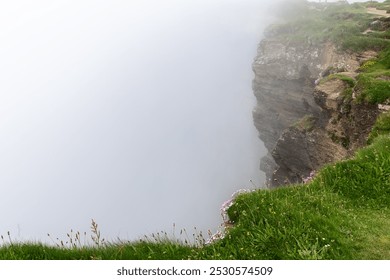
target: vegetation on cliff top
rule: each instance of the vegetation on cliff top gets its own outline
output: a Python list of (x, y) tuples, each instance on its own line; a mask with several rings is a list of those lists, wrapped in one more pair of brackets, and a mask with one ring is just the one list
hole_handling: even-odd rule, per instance
[[(379, 117), (369, 138), (370, 145), (358, 151), (354, 157), (348, 160), (329, 165), (306, 179), (304, 184), (271, 190), (258, 190), (240, 194), (231, 201), (227, 210), (229, 221), (225, 221), (225, 231), (214, 236), (204, 236), (200, 233), (191, 240), (173, 239), (164, 233), (157, 234), (139, 241), (102, 241), (96, 222), (92, 222), (92, 242), (88, 242), (77, 232), (70, 232), (66, 241), (54, 240), (53, 246), (37, 243), (20, 243), (13, 239), (11, 233), (3, 234), (0, 241), (0, 259), (390, 259), (390, 114), (386, 113)], [(371, 21), (361, 10), (366, 6), (356, 5), (338, 7), (330, 5), (326, 10), (316, 11), (296, 21), (292, 28), (303, 28), (297, 31), (297, 38), (308, 40), (320, 40), (342, 38), (341, 46), (356, 46), (350, 42), (360, 42), (358, 50), (372, 47), (372, 43), (366, 43), (375, 35), (365, 36), (358, 35)], [(373, 42), (381, 42), (378, 46), (384, 50), (379, 58), (368, 62), (361, 67), (361, 73), (356, 84), (346, 77), (336, 75), (330, 78), (343, 79), (358, 90), (363, 101), (378, 102), (389, 98), (387, 86), (390, 69), (390, 50), (389, 43), (384, 35), (387, 31), (381, 31)], [(307, 122), (298, 124), (306, 129), (311, 124), (308, 117)], [(305, 35), (320, 31), (324, 32), (316, 37)], [(385, 1), (380, 7), (390, 6), (390, 1)], [(287, 28), (287, 24), (278, 28)], [(382, 87), (382, 81), (387, 85)]]
[(390, 100), (390, 47), (388, 46), (379, 56), (378, 58), (368, 61), (361, 66), (361, 72), (357, 78), (358, 82), (356, 86), (358, 101), (366, 101), (372, 103), (388, 103)]
[[(322, 3), (312, 3), (309, 5), (303, 5), (291, 7), (283, 10), (288, 12), (282, 13), (283, 18), (287, 18), (288, 21), (284, 23), (271, 25), (266, 32), (268, 36), (298, 43), (320, 44), (329, 41), (333, 42), (342, 49), (356, 52), (369, 49), (374, 50), (381, 50), (387, 47), (388, 43), (388, 39), (383, 33), (377, 33), (363, 34), (369, 29), (383, 31), (384, 25), (372, 25), (372, 21), (373, 15), (368, 14), (366, 9), (374, 3), (356, 3), (351, 5), (341, 3), (330, 5)], [(375, 6), (379, 9), (387, 9), (390, 5), (389, 0), (382, 3), (376, 3)], [(287, 8), (290, 3), (286, 2)]]
[(226, 229), (225, 237), (205, 245), (203, 237), (199, 234), (196, 244), (187, 245), (182, 242), (170, 240), (166, 235), (162, 234), (137, 242), (100, 242), (95, 237), (93, 245), (85, 246), (74, 235), (68, 244), (56, 247), (39, 244), (21, 244), (3, 237), (3, 244), (0, 249), (0, 259), (390, 259), (390, 135), (381, 135), (375, 139), (373, 144), (359, 151), (354, 158), (325, 167), (307, 184), (272, 190), (259, 190), (242, 194), (238, 196), (228, 210), (230, 221), (233, 226)]
[(378, 57), (365, 62), (359, 69), (360, 72), (356, 79), (339, 73), (331, 74), (321, 81), (323, 82), (333, 79), (338, 79), (344, 81), (348, 86), (345, 96), (351, 96), (354, 91), (357, 102), (366, 102), (374, 104), (383, 103), (385, 104), (390, 103), (390, 17), (387, 18), (367, 13), (367, 8), (373, 8), (390, 11), (390, 1), (386, 1), (382, 3), (371, 2), (363, 3), (356, 3), (352, 5), (344, 4), (331, 5), (313, 4), (305, 7), (311, 11), (306, 13), (296, 19), (291, 20), (291, 23), (271, 27), (269, 31), (276, 38), (281, 38), (302, 43), (316, 43), (321, 44), (328, 41), (332, 42), (339, 47), (341, 51), (352, 52), (360, 52), (371, 50), (380, 52)]

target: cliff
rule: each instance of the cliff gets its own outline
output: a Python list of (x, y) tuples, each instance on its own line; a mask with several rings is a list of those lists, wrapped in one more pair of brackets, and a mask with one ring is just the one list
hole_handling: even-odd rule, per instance
[(268, 185), (273, 187), (286, 184), (301, 182), (325, 164), (349, 157), (359, 148), (365, 145), (372, 127), (379, 113), (378, 105), (365, 102), (356, 102), (355, 85), (362, 64), (378, 55), (375, 50), (351, 51), (342, 50), (330, 40), (323, 40), (319, 42), (314, 42), (308, 38), (304, 40), (292, 40), (290, 35), (299, 32), (292, 27), (287, 31), (289, 36), (283, 36), (287, 30), (270, 28), (264, 40), (259, 44), (258, 53), (253, 64), (253, 69), (255, 76), (253, 83), (253, 90), (257, 100), (257, 104), (253, 112), (254, 123), (264, 144), (268, 151), (268, 155), (261, 160), (260, 169), (266, 173)]

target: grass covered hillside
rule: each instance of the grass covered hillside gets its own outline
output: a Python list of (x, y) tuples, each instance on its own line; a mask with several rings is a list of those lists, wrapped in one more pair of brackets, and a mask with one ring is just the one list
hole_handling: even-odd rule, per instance
[(205, 244), (205, 240), (200, 234), (195, 245), (187, 245), (183, 242), (171, 240), (162, 233), (141, 241), (133, 242), (120, 241), (111, 243), (102, 241), (97, 227), (92, 228), (93, 244), (85, 244), (80, 234), (69, 235), (67, 244), (59, 242), (57, 247), (34, 243), (28, 244), (15, 242), (3, 235), (3, 244), (0, 249), (0, 259), (390, 259), (390, 135), (381, 135), (376, 138), (371, 145), (359, 151), (354, 158), (325, 167), (308, 184), (270, 190), (259, 190), (239, 195), (228, 210), (230, 224), (226, 230), (224, 238), (215, 240), (209, 244)]
[[(65, 241), (54, 239), (52, 246), (39, 243), (20, 243), (13, 239), (11, 233), (2, 233), (0, 244), (0, 259), (203, 259), (390, 259), (390, 112), (384, 110), (377, 120), (369, 137), (367, 146), (359, 150), (350, 159), (328, 165), (314, 173), (301, 184), (270, 190), (259, 190), (243, 192), (224, 205), (224, 230), (216, 234), (199, 234), (183, 241), (184, 232), (176, 239), (162, 232), (138, 241), (106, 241), (102, 239), (97, 223), (92, 222), (91, 235), (71, 231)], [(349, 85), (348, 94), (357, 96), (350, 102), (390, 105), (390, 21), (385, 18), (375, 19), (375, 15), (367, 14), (367, 6), (373, 5), (384, 10), (390, 9), (390, 0), (383, 3), (370, 3), (347, 5), (320, 5), (310, 6), (314, 13), (307, 13), (291, 20), (290, 24), (275, 25), (267, 32), (283, 32), (293, 40), (300, 40), (304, 43), (335, 41), (343, 51), (357, 52), (372, 49), (379, 52), (378, 57), (367, 62), (361, 66), (358, 76), (352, 80), (347, 77), (337, 75), (331, 78), (344, 79)], [(306, 6), (299, 9), (310, 9)]]

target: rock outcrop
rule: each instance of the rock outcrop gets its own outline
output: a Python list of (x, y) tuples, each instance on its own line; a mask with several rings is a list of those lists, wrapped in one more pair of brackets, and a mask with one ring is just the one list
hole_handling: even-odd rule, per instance
[(258, 53), (253, 64), (253, 69), (255, 76), (253, 83), (253, 90), (257, 100), (257, 105), (253, 112), (254, 123), (259, 132), (260, 137), (268, 151), (268, 155), (261, 160), (260, 168), (265, 172), (270, 186), (277, 186), (285, 184), (302, 182), (305, 177), (325, 164), (348, 157), (358, 148), (364, 145), (368, 134), (378, 114), (377, 106), (359, 105), (352, 101), (353, 97), (348, 95), (349, 84), (342, 79), (333, 78), (323, 79), (331, 74), (336, 73), (354, 79), (362, 62), (375, 56), (375, 52), (368, 52), (361, 54), (351, 54), (338, 52), (335, 46), (330, 43), (320, 44), (313, 44), (309, 42), (292, 42), (270, 35), (259, 44)]

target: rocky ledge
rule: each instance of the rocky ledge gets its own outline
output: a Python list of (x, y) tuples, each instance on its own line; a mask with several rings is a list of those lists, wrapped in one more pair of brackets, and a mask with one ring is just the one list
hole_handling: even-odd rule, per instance
[(253, 64), (253, 69), (255, 76), (253, 83), (253, 90), (257, 100), (257, 104), (253, 112), (254, 123), (264, 144), (268, 151), (268, 155), (261, 160), (260, 168), (266, 173), (268, 185), (272, 187), (293, 183), (300, 183), (312, 173), (325, 164), (345, 158), (353, 154), (356, 149), (365, 145), (368, 134), (377, 117), (379, 110), (377, 105), (358, 104), (352, 101), (355, 96), (348, 96), (348, 79), (341, 79), (336, 76), (349, 78), (353, 82), (359, 68), (363, 62), (376, 56), (376, 52), (370, 51), (362, 53), (340, 53), (332, 43), (314, 44), (309, 42), (297, 43), (269, 35), (260, 44), (258, 48), (258, 54)]

